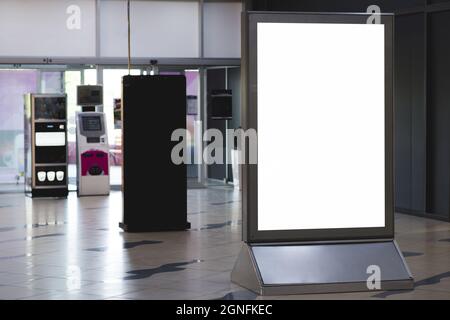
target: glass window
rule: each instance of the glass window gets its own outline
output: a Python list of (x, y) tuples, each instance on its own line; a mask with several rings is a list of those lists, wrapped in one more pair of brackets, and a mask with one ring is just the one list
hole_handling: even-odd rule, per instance
[(63, 76), (63, 72), (59, 71), (41, 71), (40, 76), (40, 93), (44, 93), (51, 94), (61, 93), (64, 91), (62, 78)]
[(76, 122), (75, 113), (80, 109), (77, 105), (77, 88), (81, 83), (81, 70), (70, 70), (64, 72), (64, 84), (65, 92), (67, 95), (67, 99), (68, 143), (68, 160), (69, 186), (69, 190), (76, 190), (76, 173), (77, 175), (76, 166), (77, 161), (76, 158)]
[(0, 184), (9, 184), (14, 190), (17, 189), (16, 183), (23, 182), (24, 162), (24, 142), (23, 138), (24, 126), (24, 94), (27, 93), (37, 92), (39, 73), (37, 70), (9, 70), (5, 69), (0, 71)]
[(86, 85), (97, 85), (97, 69), (85, 69), (84, 72), (84, 79), (83, 84)]
[[(121, 102), (122, 90), (122, 77), (128, 74), (128, 69), (104, 69), (103, 74), (103, 79), (104, 111), (106, 115), (108, 138), (110, 146), (110, 181), (111, 185), (122, 185), (122, 177), (121, 168), (122, 164), (121, 141), (122, 131), (119, 123), (114, 121), (114, 106), (118, 106)], [(130, 73), (133, 75), (138, 75), (141, 73), (140, 69), (132, 69)]]
[(76, 112), (81, 110), (77, 103), (77, 86), (82, 84), (91, 85), (97, 85), (97, 69), (86, 69), (84, 70), (69, 70), (64, 72), (64, 84), (65, 92), (67, 95), (67, 104), (68, 110), (67, 116), (68, 124), (68, 150), (69, 158), (68, 156), (69, 164), (69, 190), (76, 190), (76, 182), (77, 176), (76, 166), (77, 162), (76, 155)]

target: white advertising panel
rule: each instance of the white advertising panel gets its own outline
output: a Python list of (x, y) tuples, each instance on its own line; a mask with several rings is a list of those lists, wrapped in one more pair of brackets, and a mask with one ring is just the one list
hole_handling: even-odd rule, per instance
[(275, 230), (296, 230), (385, 227), (385, 41), (384, 24), (288, 23), (259, 23), (257, 28), (258, 182), (258, 231)]

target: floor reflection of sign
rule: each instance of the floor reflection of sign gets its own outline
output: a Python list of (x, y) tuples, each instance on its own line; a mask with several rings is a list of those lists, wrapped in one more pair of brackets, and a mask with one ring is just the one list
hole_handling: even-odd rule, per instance
[(120, 129), (122, 128), (121, 109), (121, 99), (114, 99), (113, 108), (114, 106), (114, 128), (116, 129)]

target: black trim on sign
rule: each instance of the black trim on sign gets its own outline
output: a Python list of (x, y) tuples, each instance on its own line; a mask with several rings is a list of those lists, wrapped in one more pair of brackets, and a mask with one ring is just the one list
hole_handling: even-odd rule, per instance
[[(243, 199), (242, 203), (243, 221), (243, 240), (250, 243), (298, 242), (313, 241), (333, 241), (337, 242), (350, 240), (369, 241), (376, 239), (394, 239), (394, 189), (393, 166), (393, 41), (394, 16), (390, 14), (381, 14), (380, 18), (385, 27), (385, 184), (385, 227), (369, 228), (310, 229), (306, 230), (280, 230), (258, 231), (257, 185), (258, 181), (257, 170), (257, 165), (243, 165)], [(242, 112), (243, 125), (245, 129), (253, 128), (257, 130), (257, 22), (292, 23), (342, 23), (365, 24), (369, 15), (365, 14), (337, 13), (273, 13), (247, 12), (242, 15), (242, 81), (243, 85)]]

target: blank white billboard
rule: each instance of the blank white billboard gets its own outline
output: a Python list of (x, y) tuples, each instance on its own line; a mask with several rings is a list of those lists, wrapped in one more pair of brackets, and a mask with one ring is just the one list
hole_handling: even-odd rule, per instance
[(293, 230), (385, 227), (385, 70), (384, 25), (367, 24), (299, 23), (257, 23), (257, 30), (258, 176), (258, 230)]

